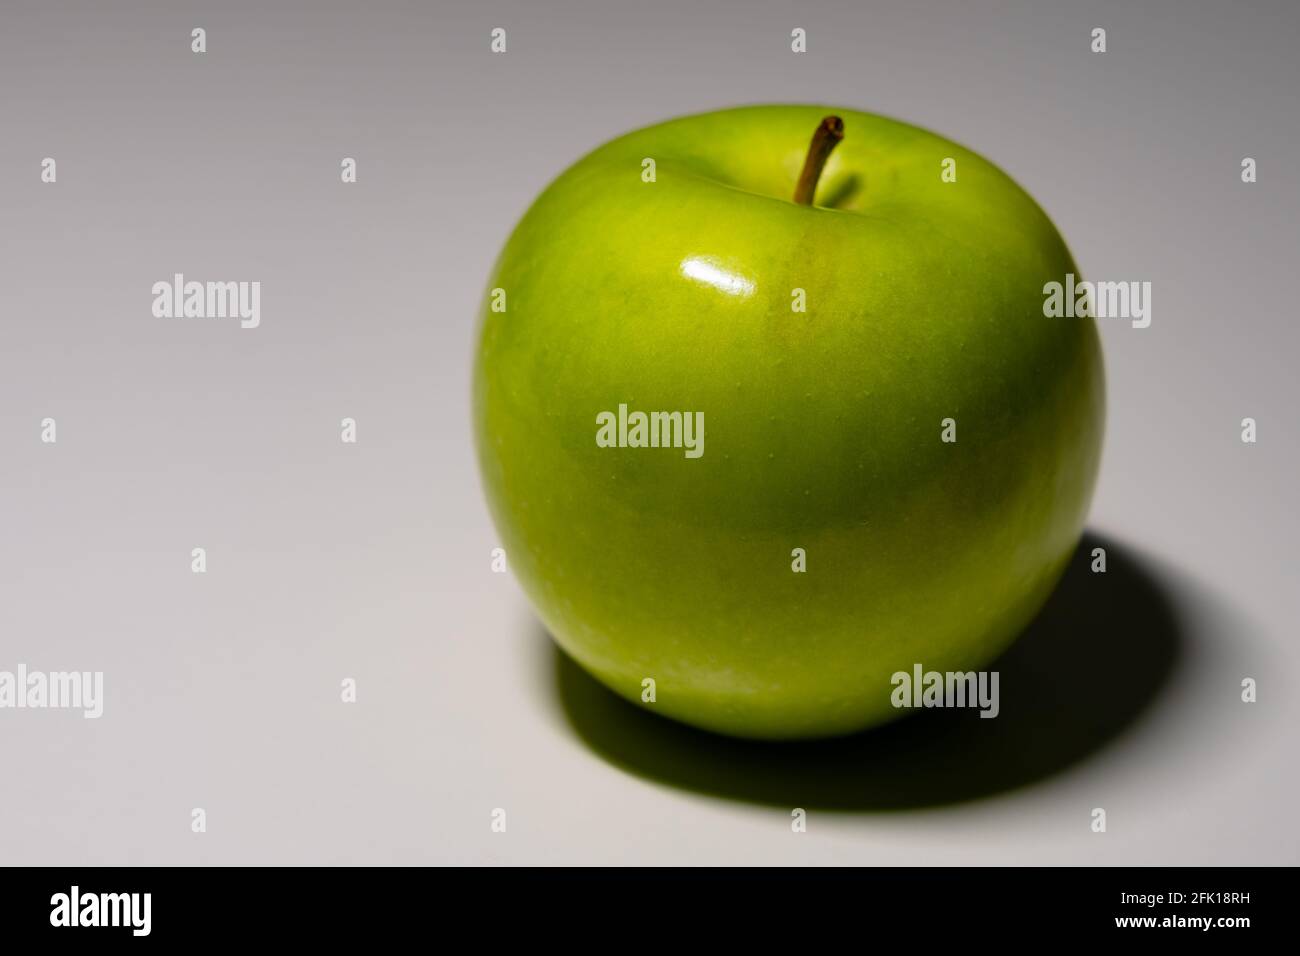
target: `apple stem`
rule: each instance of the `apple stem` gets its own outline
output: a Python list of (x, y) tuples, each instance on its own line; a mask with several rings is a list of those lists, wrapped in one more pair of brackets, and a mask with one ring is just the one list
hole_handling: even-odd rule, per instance
[(832, 115), (824, 118), (814, 132), (804, 165), (794, 191), (794, 202), (803, 205), (812, 205), (816, 188), (824, 166), (835, 146), (844, 138), (844, 124), (840, 117)]

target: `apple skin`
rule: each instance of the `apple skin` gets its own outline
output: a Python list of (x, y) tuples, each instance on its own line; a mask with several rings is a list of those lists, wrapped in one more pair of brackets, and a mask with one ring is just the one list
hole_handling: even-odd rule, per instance
[[(754, 106), (680, 118), (614, 139), (574, 164), (540, 195), (506, 243), (488, 287), (506, 289), (506, 312), (493, 312), (485, 297), (473, 382), (474, 430), (486, 496), (514, 572), (556, 642), (588, 672), (639, 707), (712, 731), (749, 738), (790, 739), (847, 734), (911, 713), (890, 704), (894, 672), (981, 670), (1014, 640), (1048, 597), (1080, 538), (1098, 468), (1104, 420), (1104, 378), (1094, 321), (1043, 316), (1043, 285), (1077, 270), (1061, 236), (1035, 202), (991, 162), (930, 132), (880, 116), (823, 106)], [(679, 448), (598, 448), (596, 415), (622, 403), (631, 410), (704, 412), (704, 455), (689, 460)], [(832, 112), (844, 119), (845, 137), (828, 161), (812, 207), (790, 201), (814, 128)], [(941, 161), (956, 158), (957, 182), (941, 181)], [(956, 419), (956, 443), (940, 441), (944, 418)], [(807, 312), (792, 312), (793, 289), (806, 290)], [(792, 571), (795, 547), (806, 551), (806, 573)], [(656, 181), (641, 180), (646, 157), (656, 160)], [(656, 681), (654, 703), (642, 702), (645, 678)]]

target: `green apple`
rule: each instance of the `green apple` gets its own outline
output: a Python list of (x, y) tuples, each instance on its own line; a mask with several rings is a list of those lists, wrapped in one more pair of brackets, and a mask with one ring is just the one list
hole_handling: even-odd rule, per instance
[[(851, 733), (906, 713), (891, 702), (895, 672), (983, 669), (1011, 643), (1045, 601), (1079, 539), (1099, 465), (1105, 384), (1093, 320), (1044, 317), (1044, 285), (1077, 270), (1060, 235), (1039, 206), (998, 167), (951, 141), (898, 121), (846, 110), (784, 105), (743, 108), (680, 118), (619, 137), (579, 160), (537, 197), (501, 252), (485, 301), (472, 386), (476, 441), (488, 501), (513, 570), (554, 639), (588, 672), (639, 707), (710, 730), (754, 738), (803, 738)], [(635, 413), (680, 412), (647, 433)], [(698, 420), (703, 435), (679, 433)]]

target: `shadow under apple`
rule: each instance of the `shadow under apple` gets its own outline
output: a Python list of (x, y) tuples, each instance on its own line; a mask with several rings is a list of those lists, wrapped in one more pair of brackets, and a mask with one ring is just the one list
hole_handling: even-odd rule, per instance
[[(1089, 533), (1084, 536), (1054, 594), (1020, 639), (988, 669), (1000, 671), (1000, 716), (981, 720), (977, 710), (929, 709), (860, 735), (823, 741), (767, 743), (723, 737), (671, 721), (622, 700), (590, 677), (552, 643), (555, 694), (565, 717), (580, 739), (602, 758), (638, 776), (696, 792), (764, 805), (842, 810), (892, 810), (958, 803), (1025, 787), (1073, 766), (1125, 732), (1163, 691), (1183, 651), (1184, 634), (1168, 594), (1133, 554), (1111, 540)], [(1098, 546), (1107, 549), (1107, 572), (1091, 572), (1091, 551)]]

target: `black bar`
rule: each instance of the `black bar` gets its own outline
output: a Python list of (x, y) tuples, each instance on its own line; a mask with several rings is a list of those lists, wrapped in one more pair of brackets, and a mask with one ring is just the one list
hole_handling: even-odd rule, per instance
[[(502, 931), (555, 926), (567, 938), (578, 931), (625, 934), (630, 944), (685, 922), (697, 922), (709, 932), (762, 939), (785, 924), (841, 931), (860, 942), (921, 931), (924, 939), (1036, 940), (1045, 936), (1185, 942), (1198, 937), (1226, 946), (1259, 929), (1277, 935), (1288, 923), (1280, 914), (1294, 876), (1290, 870), (1193, 868), (739, 869), (157, 868), (42, 868), (0, 870), (0, 921), (6, 941), (91, 944), (158, 940), (166, 943), (319, 942), (323, 944), (397, 942), (433, 928)], [(118, 926), (70, 926), (74, 885), (77, 889), (78, 922), (116, 921)]]

